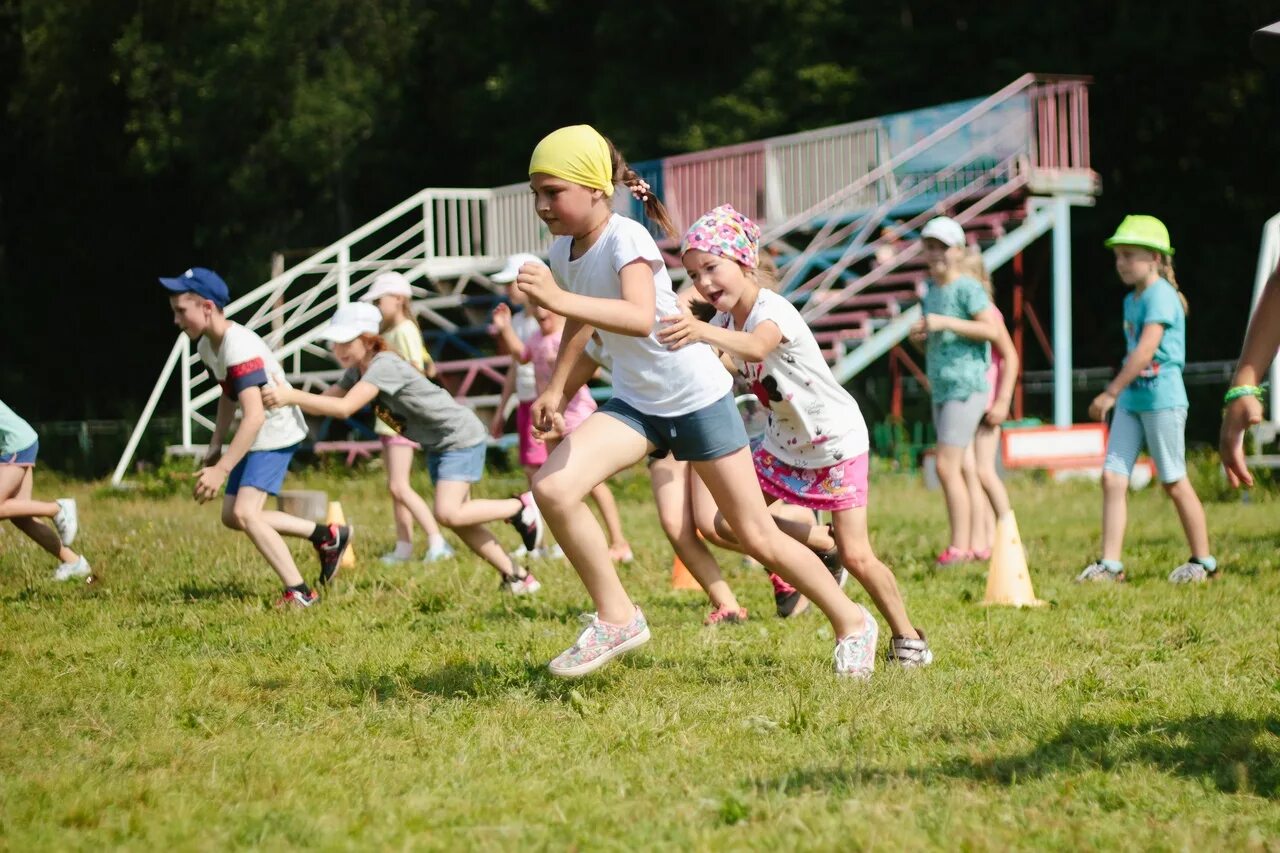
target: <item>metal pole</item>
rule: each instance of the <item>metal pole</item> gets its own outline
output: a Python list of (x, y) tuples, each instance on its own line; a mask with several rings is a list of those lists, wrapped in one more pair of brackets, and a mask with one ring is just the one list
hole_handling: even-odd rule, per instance
[(337, 300), (339, 306), (347, 304), (350, 300), (349, 290), (350, 286), (350, 246), (344, 243), (338, 250)]
[(181, 337), (182, 348), (180, 357), (181, 363), (180, 377), (181, 381), (181, 426), (182, 444), (185, 449), (190, 450), (192, 443), (191, 434), (192, 414), (190, 349), (190, 340), (184, 333)]
[(181, 334), (171, 350), (160, 377), (153, 390), (112, 476), (112, 485), (118, 485), (122, 482), (125, 471), (133, 456), (161, 395), (183, 350), (183, 342), (187, 338)]
[(1073, 423), (1072, 404), (1072, 327), (1071, 304), (1070, 205), (1067, 199), (1060, 197), (1053, 201), (1054, 219), (1052, 238), (1053, 266), (1054, 358), (1054, 422), (1056, 426), (1067, 427)]

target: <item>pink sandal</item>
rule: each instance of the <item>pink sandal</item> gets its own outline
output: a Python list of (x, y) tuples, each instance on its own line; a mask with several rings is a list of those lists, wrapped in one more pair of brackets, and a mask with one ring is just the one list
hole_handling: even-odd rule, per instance
[(935, 562), (937, 566), (950, 566), (969, 561), (973, 557), (972, 552), (960, 549), (953, 546), (948, 546), (942, 553), (937, 556)]

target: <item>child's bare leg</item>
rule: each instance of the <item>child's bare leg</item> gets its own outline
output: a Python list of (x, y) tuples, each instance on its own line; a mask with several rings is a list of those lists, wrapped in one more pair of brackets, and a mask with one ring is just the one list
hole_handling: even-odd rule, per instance
[(36, 519), (56, 516), (58, 509), (57, 503), (31, 500), (33, 485), (33, 470), (30, 466), (0, 465), (0, 495), (10, 495), (8, 499), (0, 502), (0, 510), (28, 506), (52, 506), (53, 512), (26, 515), (20, 514), (0, 515), (0, 518), (9, 518), (14, 525), (43, 549), (64, 563), (73, 563), (79, 560), (79, 554), (62, 544), (56, 532), (44, 522)]
[(1130, 478), (1112, 471), (1104, 471), (1102, 477), (1103, 499), (1102, 542), (1102, 559), (1120, 562), (1127, 519), (1127, 492)]
[(594, 516), (583, 501), (590, 489), (642, 458), (654, 449), (643, 435), (608, 414), (598, 412), (590, 416), (563, 441), (535, 476), (533, 487), (535, 499), (549, 527), (582, 580), (597, 609), (597, 618), (603, 622), (618, 625), (629, 625), (635, 616), (635, 606), (627, 594), (609, 557), (605, 536)]
[(937, 448), (936, 462), (938, 475), (944, 495), (951, 533), (950, 546), (961, 551), (970, 551), (970, 504), (968, 487), (963, 471), (963, 459), (966, 448), (940, 444)]
[(676, 460), (669, 456), (653, 462), (650, 466), (651, 486), (663, 530), (679, 557), (708, 595), (715, 608), (737, 610), (740, 606), (729, 585), (723, 578), (717, 561), (698, 534), (694, 523), (689, 479), (692, 475), (689, 463)]
[[(483, 526), (486, 522), (508, 519), (523, 507), (519, 499), (489, 500), (474, 501), (470, 499), (471, 484), (465, 481), (443, 480), (436, 482), (435, 493), (435, 515), (439, 522), (454, 531), (469, 548), (505, 576), (512, 576), (519, 572), (499, 542), (488, 529)], [(505, 515), (493, 516), (494, 505), (506, 510)], [(479, 516), (470, 504), (481, 504)], [(481, 517), (481, 521), (470, 521), (477, 517)]]
[(5, 464), (0, 466), (0, 519), (12, 519), (21, 517), (34, 518), (51, 518), (57, 515), (59, 508), (55, 502), (35, 500), (31, 499), (33, 467)]
[(988, 520), (990, 509), (977, 468), (975, 448), (976, 438), (975, 443), (971, 443), (966, 449), (962, 469), (969, 495), (970, 511), (969, 529), (970, 533), (970, 548), (976, 552), (985, 552), (990, 550), (992, 538), (988, 533)]
[(387, 468), (389, 491), (395, 504), (397, 539), (402, 542), (412, 542), (414, 520), (431, 539), (440, 535), (439, 525), (426, 501), (412, 488), (410, 476), (415, 452), (414, 448), (406, 445), (390, 445), (384, 449), (384, 457)]
[(604, 522), (611, 551), (619, 549), (628, 545), (622, 529), (622, 525), (616, 501), (607, 483), (600, 483), (591, 490), (590, 494), (599, 509), (601, 517)]
[(833, 512), (833, 526), (843, 565), (870, 595), (879, 611), (885, 618), (895, 636), (917, 640), (918, 634), (907, 615), (905, 606), (893, 572), (875, 555), (870, 542), (866, 506)]
[[(246, 533), (255, 546), (266, 559), (286, 587), (298, 586), (304, 582), (281, 533), (307, 538), (315, 527), (315, 523), (280, 512), (264, 510), (267, 493), (254, 487), (241, 486), (238, 494), (224, 497), (223, 512), (223, 522), (228, 526)], [(280, 530), (277, 525), (283, 526), (286, 530)]]
[(788, 581), (828, 616), (838, 639), (861, 632), (865, 626), (864, 612), (845, 596), (835, 580), (812, 550), (779, 530), (759, 488), (749, 449), (744, 448), (715, 460), (692, 463), (695, 470), (704, 481), (745, 551)]
[(1006, 488), (999, 475), (996, 465), (996, 459), (1000, 444), (1001, 428), (983, 424), (979, 426), (974, 445), (977, 473), (985, 494), (985, 503), (989, 503), (995, 518), (1002, 518), (1011, 511), (1011, 505)]
[(1175, 505), (1193, 557), (1206, 557), (1211, 556), (1205, 512), (1192, 484), (1188, 478), (1184, 477), (1173, 483), (1167, 483), (1163, 486)]

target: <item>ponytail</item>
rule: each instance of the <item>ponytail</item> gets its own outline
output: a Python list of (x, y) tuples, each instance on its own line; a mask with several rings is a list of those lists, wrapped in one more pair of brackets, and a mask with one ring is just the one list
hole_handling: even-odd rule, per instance
[(609, 150), (613, 172), (612, 177), (614, 184), (625, 186), (637, 200), (641, 201), (646, 216), (658, 225), (667, 236), (674, 240), (680, 238), (665, 206), (651, 190), (648, 183), (632, 169), (612, 142), (606, 138)]
[(1177, 292), (1185, 314), (1189, 315), (1189, 307), (1187, 299), (1181, 290), (1176, 279), (1172, 258), (1168, 255), (1160, 254), (1157, 264), (1157, 270), (1160, 276), (1170, 283)]

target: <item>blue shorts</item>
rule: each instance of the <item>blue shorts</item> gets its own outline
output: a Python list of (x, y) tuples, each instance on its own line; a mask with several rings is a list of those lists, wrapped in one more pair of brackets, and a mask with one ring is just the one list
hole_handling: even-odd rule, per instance
[(1107, 445), (1104, 470), (1130, 477), (1139, 453), (1145, 446), (1155, 462), (1159, 479), (1164, 484), (1175, 483), (1186, 477), (1185, 452), (1185, 430), (1188, 408), (1174, 408), (1143, 412), (1135, 412), (1115, 407)]
[(701, 409), (675, 417), (664, 417), (645, 414), (615, 396), (597, 410), (620, 421), (641, 434), (657, 449), (650, 454), (654, 458), (663, 458), (669, 453), (681, 461), (707, 461), (725, 457), (748, 445), (748, 438), (742, 418), (739, 414), (732, 393), (727, 393), (717, 401)]
[(39, 444), (38, 440), (27, 447), (12, 453), (6, 454), (0, 454), (0, 464), (8, 464), (26, 467), (34, 467), (38, 454)]
[(271, 495), (277, 495), (283, 483), (290, 462), (298, 448), (298, 444), (285, 448), (270, 450), (250, 451), (232, 470), (226, 483), (225, 492), (227, 496), (235, 496), (242, 486), (257, 489)]
[(441, 480), (471, 483), (479, 482), (483, 477), (485, 467), (487, 443), (482, 442), (471, 447), (440, 452), (432, 451), (427, 452), (427, 466), (429, 475), (433, 485)]

